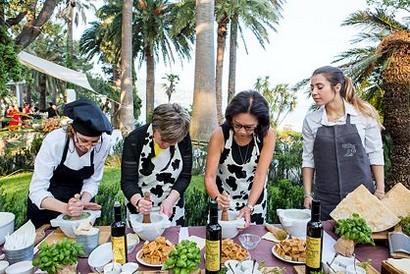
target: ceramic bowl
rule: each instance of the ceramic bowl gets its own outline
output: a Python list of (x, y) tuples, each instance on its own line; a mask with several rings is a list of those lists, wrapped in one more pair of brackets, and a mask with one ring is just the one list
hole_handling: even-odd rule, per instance
[(110, 243), (106, 243), (99, 246), (91, 252), (91, 253), (88, 258), (88, 264), (89, 266), (94, 272), (103, 273), (104, 269), (104, 266), (111, 262), (112, 260), (112, 244)]
[(1, 260), (0, 263), (0, 274), (4, 274), (5, 273), (5, 269), (9, 266), (9, 262), (7, 261)]
[(5, 273), (8, 274), (32, 274), (34, 271), (34, 266), (32, 265), (32, 261), (22, 261), (15, 263), (6, 268)]
[(15, 216), (13, 213), (7, 212), (0, 212), (0, 245), (3, 245), (5, 241), (5, 236), (14, 232), (14, 224)]
[(137, 269), (138, 271), (139, 265), (137, 263), (133, 262), (129, 262), (122, 265), (122, 272), (124, 272), (128, 274), (131, 274), (136, 273)]
[(53, 227), (60, 227), (60, 228), (67, 237), (72, 238), (76, 238), (76, 235), (74, 233), (74, 229), (78, 227), (82, 222), (87, 220), (91, 222), (92, 226), (97, 218), (101, 216), (101, 211), (99, 211), (85, 210), (81, 219), (71, 219), (67, 215), (61, 214), (56, 218), (51, 220), (50, 223)]
[(129, 233), (126, 235), (127, 239), (127, 249), (128, 253), (132, 253), (136, 246), (140, 241), (139, 236), (133, 233)]
[(144, 241), (151, 241), (162, 235), (165, 229), (171, 226), (171, 223), (166, 215), (155, 212), (151, 212), (150, 216), (151, 218), (151, 223), (142, 223), (143, 218), (143, 214), (131, 214), (129, 217), (130, 222), (134, 232)]
[(239, 213), (238, 211), (228, 211), (228, 215), (229, 221), (222, 221), (221, 218), (222, 211), (220, 210), (218, 213), (219, 217), (219, 221), (218, 221), (222, 228), (222, 238), (233, 238), (239, 233), (239, 229), (244, 228), (245, 223), (244, 218), (240, 218), (238, 219), (237, 217)]
[[(252, 270), (253, 266), (255, 271), (256, 270), (259, 268), (259, 263), (255, 261), (255, 262), (253, 260), (245, 260), (240, 263), (242, 271), (244, 272), (248, 270)], [(255, 263), (255, 267), (254, 264), (254, 262)]]
[(306, 239), (306, 229), (307, 223), (311, 217), (310, 209), (277, 209), (277, 214), (281, 223), (283, 227), (292, 237), (296, 237)]

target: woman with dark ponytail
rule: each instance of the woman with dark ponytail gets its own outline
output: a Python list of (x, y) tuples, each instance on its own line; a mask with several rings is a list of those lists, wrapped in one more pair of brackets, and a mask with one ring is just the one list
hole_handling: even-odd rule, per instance
[(362, 184), (380, 199), (384, 196), (384, 163), (381, 133), (382, 126), (379, 120), (379, 115), (372, 105), (358, 98), (350, 78), (346, 77), (339, 68), (328, 66), (315, 69), (311, 78), (311, 94), (314, 101), (319, 106), (318, 110), (308, 114), (305, 118), (302, 131), (303, 137), (303, 179), (305, 196), (304, 201), (304, 206), (310, 209), (312, 200), (312, 185), (315, 199), (321, 200), (322, 210), (321, 220), (330, 219), (330, 213), (347, 194)]

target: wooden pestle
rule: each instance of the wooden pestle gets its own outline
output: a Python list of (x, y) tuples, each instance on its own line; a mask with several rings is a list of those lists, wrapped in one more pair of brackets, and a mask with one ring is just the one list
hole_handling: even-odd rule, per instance
[[(143, 223), (151, 223), (150, 213), (146, 214), (143, 214)], [(150, 201), (150, 194), (149, 192), (145, 192), (144, 195), (144, 199), (148, 201)]]
[(221, 218), (222, 221), (229, 221), (229, 218), (227, 209), (224, 208), (222, 211)]

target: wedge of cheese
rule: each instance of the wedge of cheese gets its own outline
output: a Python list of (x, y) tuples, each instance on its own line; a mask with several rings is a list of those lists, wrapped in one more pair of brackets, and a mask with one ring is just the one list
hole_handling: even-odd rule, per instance
[(381, 200), (383, 204), (393, 212), (397, 217), (410, 215), (410, 190), (400, 183), (398, 183), (384, 196), (382, 200)]
[(353, 213), (358, 213), (361, 217), (365, 219), (372, 232), (378, 232), (386, 230), (396, 225), (401, 220), (391, 211), (374, 195), (364, 186), (362, 184), (352, 192), (347, 195), (329, 215), (336, 221), (343, 219), (350, 218)]

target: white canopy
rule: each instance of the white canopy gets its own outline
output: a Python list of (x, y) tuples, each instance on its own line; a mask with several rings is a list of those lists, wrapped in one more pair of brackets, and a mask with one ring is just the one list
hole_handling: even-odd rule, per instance
[(27, 66), (38, 71), (46, 74), (56, 78), (82, 87), (91, 91), (95, 92), (90, 85), (87, 78), (85, 74), (73, 70), (59, 65), (28, 53), (22, 50), (18, 55), (19, 58), (22, 63)]

